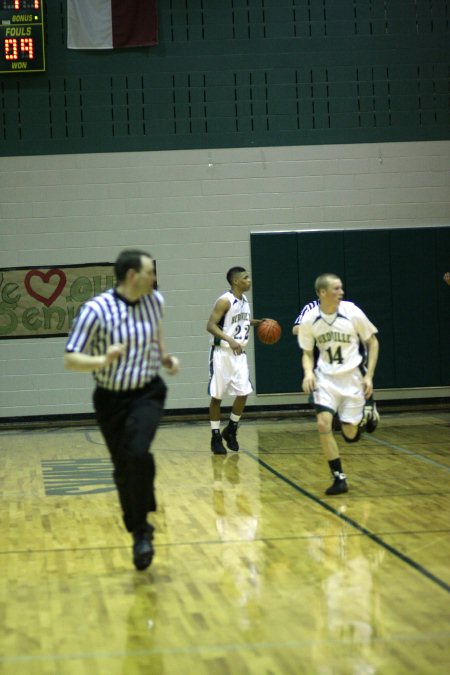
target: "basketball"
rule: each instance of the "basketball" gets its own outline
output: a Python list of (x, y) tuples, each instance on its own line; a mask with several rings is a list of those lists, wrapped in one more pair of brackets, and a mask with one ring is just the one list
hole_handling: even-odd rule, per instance
[(281, 339), (282, 330), (280, 325), (277, 321), (270, 319), (266, 319), (257, 325), (257, 336), (260, 341), (264, 344), (270, 345), (276, 343)]

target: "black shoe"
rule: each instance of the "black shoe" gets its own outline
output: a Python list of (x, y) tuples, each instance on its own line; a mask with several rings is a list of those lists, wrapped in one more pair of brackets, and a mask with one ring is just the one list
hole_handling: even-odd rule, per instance
[(239, 445), (236, 438), (237, 430), (237, 426), (228, 425), (222, 432), (222, 436), (226, 443), (229, 449), (236, 452), (239, 451)]
[(380, 420), (380, 416), (377, 410), (375, 403), (372, 400), (365, 405), (363, 413), (363, 418), (361, 424), (362, 428), (368, 433), (373, 433), (376, 429)]
[(153, 559), (154, 551), (152, 543), (153, 535), (153, 527), (149, 524), (146, 530), (133, 533), (133, 562), (137, 570), (142, 571), (149, 567)]
[(340, 473), (336, 471), (333, 475), (334, 475), (334, 483), (324, 492), (328, 495), (335, 495), (344, 493), (348, 492), (348, 487), (346, 479), (346, 475), (344, 473)]
[(219, 455), (223, 455), (228, 454), (222, 442), (222, 437), (219, 431), (214, 430), (212, 434), (211, 441), (211, 450), (214, 454)]

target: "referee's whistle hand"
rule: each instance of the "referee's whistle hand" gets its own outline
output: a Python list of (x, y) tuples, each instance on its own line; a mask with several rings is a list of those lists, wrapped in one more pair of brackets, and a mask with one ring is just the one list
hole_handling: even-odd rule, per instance
[(162, 361), (164, 368), (165, 366), (166, 372), (170, 375), (174, 375), (178, 373), (180, 369), (180, 363), (179, 359), (175, 356), (171, 355), (167, 355)]
[(112, 363), (121, 357), (125, 355), (126, 351), (125, 345), (120, 343), (116, 343), (109, 346), (106, 353), (106, 363), (108, 364)]

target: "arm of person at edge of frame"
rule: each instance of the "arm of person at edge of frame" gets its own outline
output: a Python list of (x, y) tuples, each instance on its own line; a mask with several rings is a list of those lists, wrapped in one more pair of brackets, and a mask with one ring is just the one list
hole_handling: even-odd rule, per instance
[(107, 367), (116, 360), (125, 355), (126, 351), (126, 347), (121, 343), (115, 343), (110, 345), (104, 355), (91, 355), (78, 352), (66, 352), (64, 356), (64, 367), (67, 369), (79, 372), (90, 372), (103, 369)]
[(158, 338), (161, 358), (161, 362), (164, 367), (168, 375), (174, 375), (178, 373), (180, 369), (180, 364), (179, 359), (175, 356), (167, 353), (165, 345), (163, 329), (162, 330), (162, 325), (160, 322), (158, 329)]
[(450, 272), (446, 272), (443, 277), (444, 282), (447, 283), (450, 287)]
[(368, 354), (367, 365), (367, 369), (363, 379), (364, 394), (367, 400), (373, 394), (373, 379), (378, 358), (379, 352), (379, 342), (375, 334), (372, 334), (370, 338), (365, 343)]

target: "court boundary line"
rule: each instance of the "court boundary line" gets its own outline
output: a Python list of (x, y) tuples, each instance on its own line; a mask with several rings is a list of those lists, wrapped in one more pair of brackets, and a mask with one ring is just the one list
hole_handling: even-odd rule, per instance
[(443, 464), (414, 451), (406, 449), (401, 446), (387, 442), (372, 436), (370, 440), (375, 442), (379, 444), (390, 448), (395, 451), (398, 451), (419, 460), (450, 472), (450, 466)]
[[(208, 654), (223, 651), (228, 654), (259, 649), (265, 651), (272, 651), (276, 649), (297, 649), (301, 647), (309, 647), (313, 644), (328, 645), (345, 645), (352, 646), (361, 644), (360, 640), (356, 642), (353, 638), (329, 639), (320, 639), (308, 638), (303, 639), (279, 641), (275, 642), (267, 641), (240, 643), (224, 643), (208, 645), (204, 644), (178, 647), (168, 647), (162, 646), (138, 649), (107, 651), (97, 651), (61, 654), (57, 653), (42, 654), (0, 655), (0, 664), (41, 662), (50, 661), (64, 662), (77, 660), (121, 658), (131, 656), (135, 657), (157, 655), (173, 656), (177, 655)], [(388, 644), (402, 642), (428, 642), (432, 639), (448, 639), (450, 631), (431, 631), (425, 634), (392, 634), (386, 637), (376, 636), (371, 638), (371, 642), (378, 644)]]
[(450, 593), (450, 585), (410, 558), (386, 542), (380, 537), (356, 521), (342, 513), (329, 504), (300, 486), (285, 476), (248, 450), (243, 452), (279, 479), (309, 499), (339, 518), (346, 523), (401, 560), (413, 569), (421, 574), (444, 590)]

